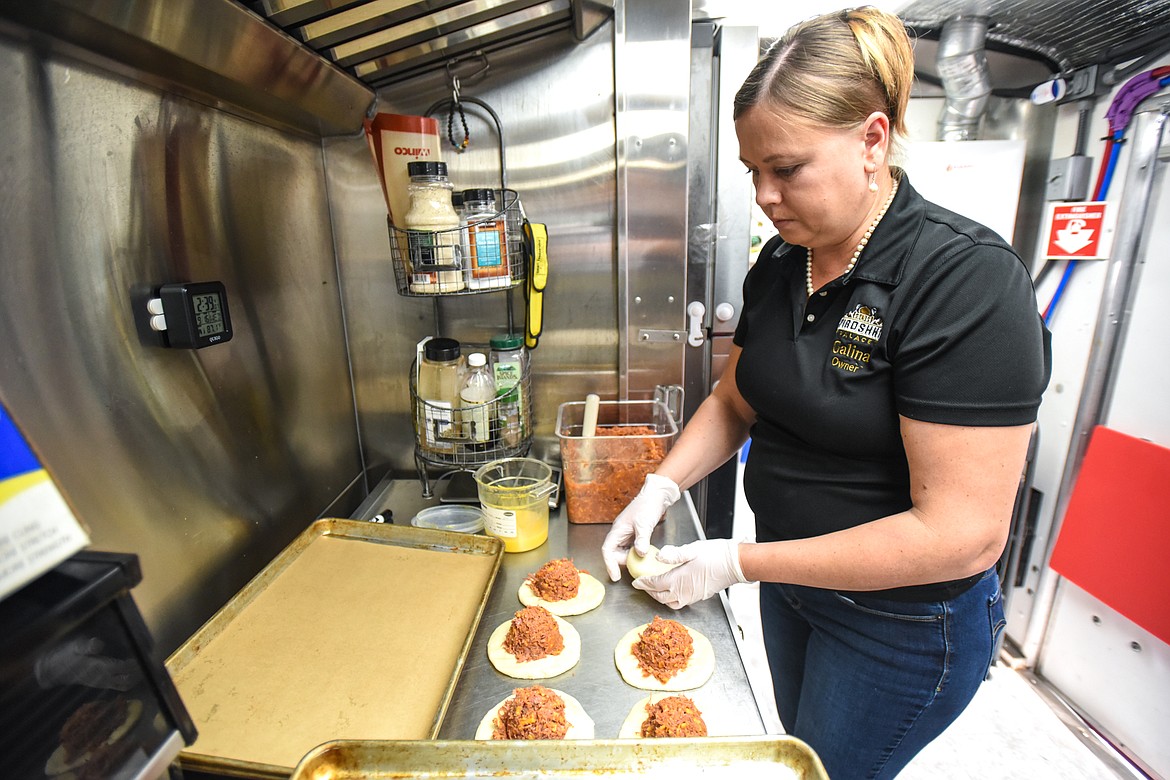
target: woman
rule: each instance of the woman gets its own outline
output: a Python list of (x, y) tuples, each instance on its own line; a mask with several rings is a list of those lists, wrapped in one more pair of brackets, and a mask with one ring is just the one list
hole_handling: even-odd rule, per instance
[(1012, 249), (991, 230), (925, 201), (889, 160), (895, 134), (903, 134), (913, 70), (910, 42), (899, 19), (871, 7), (821, 16), (794, 27), (768, 51), (736, 96), (734, 113), (742, 160), (753, 177), (757, 202), (779, 230), (745, 280), (743, 310), (727, 369), (659, 468), (615, 522), (602, 547), (608, 573), (616, 581), (630, 546), (643, 554), (666, 507), (753, 437), (743, 485), (757, 522), (756, 544), (711, 539), (661, 551), (660, 560), (683, 564), (665, 574), (637, 579), (633, 584), (674, 609), (711, 596), (735, 582), (760, 581), (761, 617), (779, 714), (786, 730), (814, 747), (834, 779), (892, 777), (962, 712), (987, 672), (1004, 619), (994, 567), (1004, 547), (1032, 428), (1049, 373), (1047, 339), (1027, 270)]

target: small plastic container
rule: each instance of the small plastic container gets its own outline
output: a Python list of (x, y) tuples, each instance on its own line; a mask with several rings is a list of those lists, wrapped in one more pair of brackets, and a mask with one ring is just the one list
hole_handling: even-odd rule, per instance
[(601, 401), (598, 408), (596, 436), (583, 436), (585, 401), (562, 403), (558, 409), (556, 432), (561, 441), (561, 452), (568, 521), (572, 523), (611, 523), (640, 490), (647, 474), (655, 470), (670, 450), (678, 434), (678, 427), (667, 406), (659, 400), (638, 401)]
[(471, 534), (478, 533), (484, 529), (484, 521), (483, 512), (477, 507), (465, 505), (440, 505), (420, 510), (411, 521), (411, 525), (416, 527)]

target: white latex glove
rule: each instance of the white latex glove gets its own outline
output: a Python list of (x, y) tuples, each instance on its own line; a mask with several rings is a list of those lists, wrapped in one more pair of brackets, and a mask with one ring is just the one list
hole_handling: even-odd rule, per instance
[(651, 533), (662, 518), (667, 508), (679, 500), (681, 493), (679, 486), (671, 479), (657, 474), (648, 474), (640, 491), (615, 519), (602, 545), (602, 555), (610, 579), (615, 582), (621, 579), (620, 567), (624, 564), (631, 545), (642, 556), (649, 551)]
[(141, 670), (134, 660), (113, 658), (103, 655), (104, 643), (97, 637), (72, 640), (54, 647), (38, 660), (35, 666), (35, 676), (42, 689), (68, 684), (77, 684), (95, 688), (129, 691), (141, 681)]
[(644, 591), (666, 606), (677, 609), (711, 597), (733, 584), (746, 582), (739, 559), (739, 541), (726, 539), (713, 539), (693, 542), (682, 546), (665, 546), (658, 553), (657, 558), (663, 563), (682, 564), (663, 574), (638, 578), (633, 581), (633, 587)]

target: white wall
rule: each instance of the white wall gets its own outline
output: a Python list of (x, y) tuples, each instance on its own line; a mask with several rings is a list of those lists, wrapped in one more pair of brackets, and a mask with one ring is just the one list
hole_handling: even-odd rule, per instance
[[(1170, 776), (1170, 746), (1164, 736), (1170, 717), (1170, 646), (1046, 567), (1047, 556), (1035, 560), (1038, 569), (1026, 584), (1035, 597), (1016, 599), (1010, 604), (1009, 634), (1024, 638), (1024, 649), (1037, 672), (1125, 751), (1161, 776)], [(1164, 303), (1170, 293), (1170, 193), (1163, 160), (1150, 205), (1138, 282), (1112, 403), (1100, 422), (1122, 433), (1170, 447), (1170, 415), (1165, 388), (1170, 380), (1164, 337)], [(1053, 335), (1053, 376), (1040, 413), (1041, 436), (1035, 484), (1047, 496), (1041, 509), (1038, 552), (1051, 550), (1061, 518), (1054, 511), (1094, 336), (1100, 301), (1106, 286), (1106, 262), (1082, 261), (1072, 278), (1050, 324)], [(1109, 126), (1104, 116), (1117, 90), (1094, 104), (1086, 152), (1093, 157), (1093, 186)], [(1136, 194), (1124, 189), (1133, 147), (1124, 146), (1106, 201), (1114, 209), (1137, 210)], [(1061, 106), (1053, 157), (1062, 158), (1074, 152), (1077, 106)], [(1064, 262), (1037, 288), (1041, 308), (1052, 298)], [(1170, 103), (1170, 91), (1164, 91), (1158, 100), (1147, 101), (1146, 108)], [(1111, 521), (1124, 524), (1124, 516)]]

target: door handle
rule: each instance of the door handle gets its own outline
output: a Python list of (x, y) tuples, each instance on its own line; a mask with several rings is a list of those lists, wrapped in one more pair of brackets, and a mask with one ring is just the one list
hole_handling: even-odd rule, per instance
[(703, 319), (706, 310), (704, 304), (699, 301), (692, 301), (687, 305), (688, 325), (688, 336), (687, 340), (689, 345), (695, 347), (701, 346), (705, 340), (705, 336), (703, 330)]

